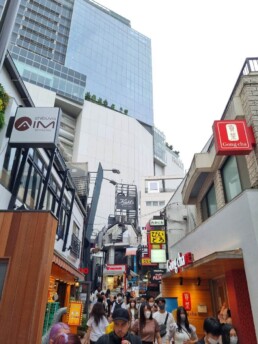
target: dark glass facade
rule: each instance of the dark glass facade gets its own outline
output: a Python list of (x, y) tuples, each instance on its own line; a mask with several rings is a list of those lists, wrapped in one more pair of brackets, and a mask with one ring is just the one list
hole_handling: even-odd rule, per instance
[[(51, 0), (21, 0), (21, 3), (12, 35), (10, 47), (10, 51), (24, 80), (55, 91), (59, 94), (76, 101), (82, 103), (86, 92), (108, 102), (108, 106), (114, 105), (116, 109), (122, 111), (127, 110), (129, 115), (148, 125), (153, 125), (152, 75), (151, 54), (151, 40), (130, 27), (130, 21), (107, 9), (94, 2), (86, 0), (65, 0), (61, 1)], [(0, 12), (4, 1), (0, 0)]]

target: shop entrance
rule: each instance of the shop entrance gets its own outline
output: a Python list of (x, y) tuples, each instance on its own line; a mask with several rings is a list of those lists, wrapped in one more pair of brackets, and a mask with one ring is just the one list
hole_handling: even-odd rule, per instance
[(229, 306), (228, 301), (227, 291), (226, 286), (226, 282), (224, 277), (222, 277), (212, 280), (213, 299), (214, 311), (216, 314), (217, 316), (217, 314), (223, 305)]

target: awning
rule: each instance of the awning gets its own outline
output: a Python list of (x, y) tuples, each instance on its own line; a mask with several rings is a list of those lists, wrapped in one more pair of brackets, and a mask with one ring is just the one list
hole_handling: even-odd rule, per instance
[(137, 251), (137, 248), (135, 247), (128, 247), (130, 248), (126, 248), (126, 251), (125, 256), (135, 256)]
[(84, 275), (69, 262), (63, 257), (56, 252), (54, 252), (53, 261), (53, 263), (57, 265), (61, 268), (67, 272), (80, 280), (84, 280)]
[(161, 279), (170, 278), (175, 279), (181, 277), (188, 278), (190, 279), (199, 277), (203, 279), (212, 279), (218, 276), (224, 275), (227, 271), (234, 270), (244, 269), (243, 255), (241, 249), (234, 250), (217, 252), (211, 254), (205, 257), (200, 259), (185, 267), (180, 268), (180, 272), (176, 273), (168, 272), (163, 275)]

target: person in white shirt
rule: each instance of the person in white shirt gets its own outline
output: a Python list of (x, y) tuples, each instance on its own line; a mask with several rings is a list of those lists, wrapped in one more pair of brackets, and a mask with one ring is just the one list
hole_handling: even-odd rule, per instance
[(116, 300), (113, 304), (111, 311), (111, 316), (115, 309), (117, 309), (121, 308), (125, 309), (127, 308), (126, 304), (123, 301), (123, 297), (121, 293), (118, 293), (117, 296)]
[(162, 342), (162, 344), (165, 344), (169, 339), (169, 330), (171, 325), (175, 322), (174, 318), (171, 313), (166, 311), (166, 300), (163, 298), (159, 298), (157, 303), (158, 305), (159, 310), (153, 314), (153, 318), (157, 321), (159, 325), (161, 325), (165, 324), (166, 326), (166, 334), (163, 336), (161, 336)]
[(105, 332), (106, 328), (109, 324), (109, 323), (105, 315), (105, 311), (102, 303), (96, 302), (93, 306), (89, 319), (87, 323), (88, 329), (86, 336), (86, 340), (85, 343), (88, 344), (94, 344)]

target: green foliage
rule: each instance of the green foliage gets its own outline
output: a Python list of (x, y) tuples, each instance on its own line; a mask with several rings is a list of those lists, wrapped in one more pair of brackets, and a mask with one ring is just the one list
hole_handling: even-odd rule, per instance
[(90, 92), (87, 92), (85, 96), (85, 100), (90, 100), (91, 99), (91, 95)]
[(96, 102), (96, 95), (94, 94), (91, 96), (91, 100), (95, 102)]
[(123, 112), (123, 108), (121, 106), (120, 108), (120, 112)]
[(128, 115), (128, 110), (126, 108), (124, 111), (125, 116), (126, 115)]
[(111, 107), (111, 109), (115, 110), (115, 104), (112, 104)]
[(5, 91), (5, 90), (1, 83), (0, 86), (0, 129), (2, 129), (5, 123), (5, 118), (4, 114), (7, 106), (8, 106), (9, 100), (9, 96)]
[(108, 105), (108, 101), (106, 99), (103, 101), (103, 104), (106, 108)]
[(98, 104), (102, 105), (102, 98), (99, 97), (97, 103), (98, 101)]

